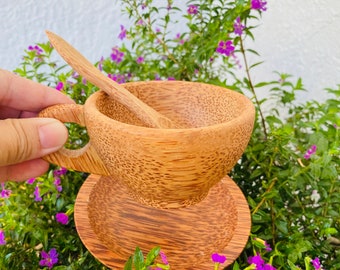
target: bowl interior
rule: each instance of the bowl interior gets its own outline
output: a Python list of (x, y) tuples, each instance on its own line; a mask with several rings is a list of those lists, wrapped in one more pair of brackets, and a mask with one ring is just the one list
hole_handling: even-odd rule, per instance
[[(229, 90), (225, 88), (207, 84), (191, 82), (175, 81), (152, 81), (148, 82), (137, 82), (123, 84), (127, 89), (144, 102), (155, 109), (157, 111), (185, 127), (190, 128), (209, 126), (228, 122), (236, 118), (242, 117), (252, 105), (250, 101), (244, 96), (234, 91)], [(115, 120), (132, 125), (143, 126), (143, 123), (128, 109), (103, 92), (100, 92), (97, 101), (97, 107), (102, 113)]]

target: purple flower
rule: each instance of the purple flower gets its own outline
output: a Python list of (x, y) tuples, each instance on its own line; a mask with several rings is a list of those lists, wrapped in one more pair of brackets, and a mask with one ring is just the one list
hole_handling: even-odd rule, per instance
[(124, 53), (120, 51), (119, 51), (117, 47), (116, 47), (112, 48), (112, 50), (111, 59), (118, 64), (119, 63), (121, 62), (124, 56)]
[(50, 270), (53, 266), (53, 265), (57, 263), (58, 261), (58, 254), (55, 248), (52, 248), (48, 253), (44, 251), (41, 251), (41, 255), (42, 259), (39, 261), (39, 265), (41, 266), (45, 266), (49, 268)]
[(178, 40), (179, 44), (183, 45), (185, 42), (185, 40), (181, 39), (181, 35), (182, 34), (178, 33), (177, 32), (175, 40)]
[(238, 16), (234, 24), (234, 33), (237, 35), (241, 36), (243, 32), (243, 30), (245, 27), (245, 26), (241, 24), (240, 16), (239, 18)]
[(121, 31), (119, 35), (118, 36), (119, 39), (123, 40), (126, 36), (126, 30), (124, 26), (122, 25), (120, 25)]
[(41, 55), (39, 54), (43, 53), (43, 51), (39, 46), (35, 45), (36, 46), (30, 46), (29, 45), (28, 50), (33, 51), (35, 51), (37, 55)]
[(58, 83), (55, 88), (56, 90), (61, 91), (62, 90), (64, 86), (63, 82), (58, 82)]
[(197, 14), (198, 12), (198, 6), (194, 5), (189, 5), (188, 10), (187, 8), (187, 13), (193, 15)]
[(104, 57), (102, 56), (98, 64), (98, 69), (101, 71), (103, 71), (103, 67)]
[(67, 173), (67, 169), (63, 167), (61, 167), (58, 169), (53, 171), (53, 175), (56, 177), (57, 176), (61, 176), (66, 174)]
[(136, 61), (139, 65), (140, 64), (144, 62), (144, 57), (140, 56), (139, 56)]
[(318, 257), (314, 258), (316, 259), (311, 260), (312, 263), (314, 268), (316, 269), (314, 270), (320, 270), (321, 268), (321, 266), (320, 261)]
[(248, 263), (251, 264), (255, 264), (258, 268), (258, 266), (262, 266), (266, 263), (265, 262), (259, 254), (255, 255), (257, 256), (250, 256), (248, 259)]
[(125, 83), (125, 79), (124, 75), (118, 74), (108, 74), (108, 77), (113, 80), (117, 82), (118, 83)]
[(221, 54), (225, 54), (223, 55), (229, 56), (233, 53), (235, 48), (232, 44), (232, 41), (230, 40), (226, 40), (228, 41), (223, 42), (225, 41), (220, 41), (216, 50), (216, 52), (220, 53)]
[(5, 183), (1, 183), (1, 187), (2, 189), (0, 195), (2, 198), (9, 198), (12, 191), (8, 189), (5, 189)]
[(56, 177), (54, 181), (54, 184), (58, 192), (61, 192), (62, 190), (61, 179), (58, 177)]
[(268, 244), (265, 240), (264, 246), (265, 244), (265, 250), (268, 251), (272, 251), (272, 249), (270, 245), (271, 244)]
[(162, 262), (166, 265), (170, 264), (169, 263), (166, 256), (164, 252), (160, 251), (159, 255), (160, 255)]
[(42, 201), (42, 197), (40, 195), (40, 191), (38, 186), (36, 186), (35, 189), (34, 193), (33, 193), (35, 197), (35, 199), (33, 200), (38, 201)]
[(56, 221), (64, 225), (66, 225), (68, 222), (68, 215), (62, 212), (60, 212), (55, 215)]
[(251, 3), (251, 8), (254, 9), (264, 11), (265, 11), (268, 9), (265, 7), (266, 5), (268, 3), (262, 0), (252, 0)]
[(32, 184), (33, 184), (36, 179), (37, 178), (31, 178), (27, 180), (26, 183), (31, 185)]
[(239, 68), (241, 69), (242, 67), (240, 60), (236, 55), (232, 53), (231, 55), (235, 61), (235, 63), (238, 67)]
[(138, 25), (142, 26), (145, 25), (145, 21), (144, 23), (143, 19), (141, 19), (137, 22), (137, 26)]
[(316, 145), (312, 145), (307, 151), (304, 156), (305, 159), (309, 159), (311, 156), (312, 155), (316, 153), (317, 147)]
[(5, 245), (6, 244), (5, 235), (4, 231), (2, 230), (0, 230), (0, 245)]
[(211, 258), (214, 263), (217, 263), (222, 264), (226, 261), (226, 257), (217, 253), (213, 253), (215, 254), (212, 254)]
[(276, 270), (276, 268), (269, 264), (266, 264), (264, 260), (262, 258), (260, 254), (255, 255), (257, 256), (252, 256), (248, 258), (248, 263), (250, 264), (254, 264), (256, 268), (254, 269), (259, 270)]

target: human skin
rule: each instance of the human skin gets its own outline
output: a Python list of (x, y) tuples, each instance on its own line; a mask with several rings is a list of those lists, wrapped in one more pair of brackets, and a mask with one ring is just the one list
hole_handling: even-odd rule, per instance
[(39, 112), (45, 108), (56, 104), (69, 103), (74, 103), (74, 101), (57, 90), (18, 76), (8, 71), (0, 69), (0, 182), (11, 181), (20, 181), (41, 175), (48, 170), (49, 164), (40, 157), (56, 151), (62, 147), (68, 138), (68, 133), (66, 127), (58, 120), (51, 118), (41, 118), (37, 117)]

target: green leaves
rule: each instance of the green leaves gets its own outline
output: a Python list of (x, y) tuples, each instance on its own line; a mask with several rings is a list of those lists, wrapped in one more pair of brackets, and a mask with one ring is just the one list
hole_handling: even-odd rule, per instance
[(136, 247), (134, 254), (130, 256), (126, 263), (125, 262), (124, 270), (146, 270), (153, 266), (156, 267), (163, 269), (170, 269), (170, 266), (168, 265), (163, 264), (159, 263), (155, 263), (156, 260), (160, 253), (160, 247), (155, 247), (151, 249), (147, 255), (145, 260), (144, 261), (144, 256), (142, 251), (141, 251), (139, 247)]
[(147, 255), (147, 257), (145, 263), (147, 265), (152, 265), (158, 256), (160, 252), (160, 247), (154, 247)]
[(135, 269), (136, 270), (142, 270), (144, 266), (144, 257), (142, 251), (138, 248), (140, 247), (136, 247), (135, 254), (134, 252), (133, 258), (133, 262)]

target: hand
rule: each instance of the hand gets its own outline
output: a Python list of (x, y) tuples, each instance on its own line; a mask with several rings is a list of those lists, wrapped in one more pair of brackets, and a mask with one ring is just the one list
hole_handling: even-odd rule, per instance
[(20, 77), (10, 72), (0, 69), (0, 182), (11, 180), (19, 181), (38, 176), (47, 171), (49, 166), (48, 162), (44, 161), (41, 157), (60, 149), (67, 140), (68, 134), (66, 127), (60, 121), (50, 118), (38, 118), (37, 115), (43, 109), (52, 105), (63, 103), (74, 103), (71, 99), (56, 90), (32, 81)]

